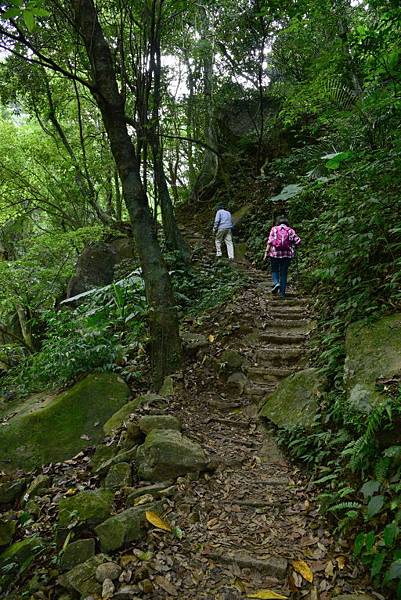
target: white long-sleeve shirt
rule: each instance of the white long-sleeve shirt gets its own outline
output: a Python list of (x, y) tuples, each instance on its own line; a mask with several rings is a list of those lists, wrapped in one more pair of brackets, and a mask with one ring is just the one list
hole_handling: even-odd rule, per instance
[(230, 229), (233, 227), (233, 223), (232, 216), (230, 212), (224, 209), (219, 209), (216, 214), (214, 222), (214, 229), (217, 230), (226, 229)]

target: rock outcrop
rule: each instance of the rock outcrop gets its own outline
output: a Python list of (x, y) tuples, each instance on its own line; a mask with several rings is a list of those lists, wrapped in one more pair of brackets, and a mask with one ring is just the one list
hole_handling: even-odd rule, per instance
[(281, 381), (273, 393), (266, 398), (260, 410), (260, 416), (267, 418), (279, 427), (291, 427), (299, 425), (308, 428), (312, 426), (316, 413), (319, 401), (324, 393), (325, 379), (316, 368), (309, 368), (291, 375)]
[(102, 426), (111, 416), (127, 402), (129, 395), (129, 388), (118, 376), (112, 373), (91, 374), (68, 390), (58, 395), (29, 398), (17, 408), (17, 412), (11, 413), (7, 422), (2, 427), (0, 433), (0, 455), (7, 456), (7, 461), (1, 467), (8, 471), (12, 471), (19, 468), (28, 470), (48, 463), (62, 461), (73, 456), (81, 450), (102, 440), (103, 436)]
[(359, 322), (353, 323), (347, 330), (345, 347), (346, 357), (344, 368), (344, 381), (349, 401), (355, 409), (364, 412), (369, 412), (378, 403), (384, 399), (380, 389), (380, 383), (401, 376), (401, 312), (392, 315), (384, 317), (373, 323)]

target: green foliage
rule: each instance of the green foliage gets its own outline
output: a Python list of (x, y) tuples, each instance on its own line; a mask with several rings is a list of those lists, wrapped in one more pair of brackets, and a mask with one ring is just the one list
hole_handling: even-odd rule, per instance
[[(142, 278), (135, 274), (130, 276), (116, 283), (82, 295), (81, 304), (75, 309), (50, 310), (44, 314), (42, 319), (46, 329), (46, 335), (40, 351), (30, 356), (3, 378), (2, 385), (3, 389), (15, 389), (21, 394), (54, 388), (72, 381), (82, 374), (96, 371), (121, 370), (127, 379), (138, 375), (133, 367), (137, 356), (142, 350), (146, 339), (146, 306)], [(129, 358), (131, 359), (130, 370), (124, 371)]]

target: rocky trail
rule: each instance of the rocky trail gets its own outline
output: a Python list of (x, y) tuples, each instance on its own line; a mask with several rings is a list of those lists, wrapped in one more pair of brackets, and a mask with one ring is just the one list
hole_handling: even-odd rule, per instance
[[(64, 549), (58, 559), (41, 556), (35, 572), (40, 582), (40, 569), (50, 572), (51, 582), (33, 591), (31, 599), (115, 598), (120, 600), (151, 599), (238, 600), (242, 598), (305, 598), (311, 600), (365, 600), (384, 597), (371, 591), (364, 572), (352, 562), (350, 549), (345, 542), (340, 544), (319, 514), (315, 493), (301, 467), (293, 464), (284, 456), (259, 413), (260, 401), (273, 392), (283, 379), (307, 366), (307, 340), (313, 324), (309, 298), (301, 297), (293, 288), (284, 302), (271, 296), (269, 275), (250, 266), (240, 266), (247, 276), (247, 283), (231, 302), (212, 311), (202, 319), (187, 317), (183, 325), (188, 360), (182, 373), (169, 379), (167, 389), (140, 406), (107, 438), (104, 450), (118, 444), (119, 454), (97, 452), (97, 459), (83, 452), (72, 460), (45, 467), (39, 477), (45, 477), (47, 490), (33, 499), (37, 506), (37, 519), (27, 524), (27, 533), (50, 536), (57, 518)], [(169, 432), (158, 448), (167, 448), (165, 464), (155, 452), (130, 480), (130, 462), (138, 463), (137, 448), (126, 441), (138, 435), (138, 426), (156, 446), (159, 428), (148, 433), (153, 417)], [(181, 466), (194, 455), (199, 468), (183, 468), (178, 480), (168, 469), (168, 443), (177, 441), (179, 427), (183, 433)], [(98, 493), (98, 499), (105, 515), (92, 522), (90, 507), (76, 531), (77, 520), (67, 520), (67, 529), (60, 528), (62, 506), (75, 518), (90, 501), (82, 494)], [(195, 453), (193, 443), (207, 454), (207, 461)], [(143, 533), (144, 510), (152, 511)], [(199, 236), (192, 242), (203, 243)], [(163, 519), (155, 522), (154, 514)]]

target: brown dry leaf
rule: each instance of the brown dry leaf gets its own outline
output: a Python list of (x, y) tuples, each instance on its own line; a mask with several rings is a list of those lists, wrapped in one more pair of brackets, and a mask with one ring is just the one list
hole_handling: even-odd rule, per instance
[(67, 496), (72, 496), (78, 493), (78, 489), (76, 488), (69, 488), (65, 493), (64, 495)]
[(215, 336), (211, 334), (208, 337), (209, 342), (212, 343), (214, 342), (215, 338)]
[(343, 570), (345, 566), (346, 562), (346, 557), (344, 556), (338, 556), (336, 559), (336, 560), (339, 570)]
[(334, 566), (332, 562), (333, 561), (329, 561), (326, 566), (325, 571), (326, 578), (327, 577), (333, 577), (334, 573)]
[(310, 583), (314, 582), (313, 581), (313, 573), (308, 565), (305, 561), (301, 560), (296, 560), (292, 562), (292, 565), (296, 572), (298, 572), (304, 579)]
[(178, 592), (174, 585), (165, 577), (159, 575), (155, 577), (155, 580), (156, 584), (169, 594), (172, 596), (177, 596)]
[(153, 496), (150, 494), (146, 494), (142, 496), (141, 496), (134, 501), (134, 506), (137, 506), (151, 502), (154, 500)]
[(247, 598), (252, 598), (262, 600), (272, 600), (276, 599), (287, 600), (287, 596), (282, 595), (275, 592), (271, 590), (265, 589), (260, 589), (253, 593), (249, 593), (247, 594)]
[(147, 521), (153, 525), (157, 528), (166, 531), (171, 532), (172, 530), (171, 526), (154, 512), (152, 511), (146, 511), (145, 516)]

